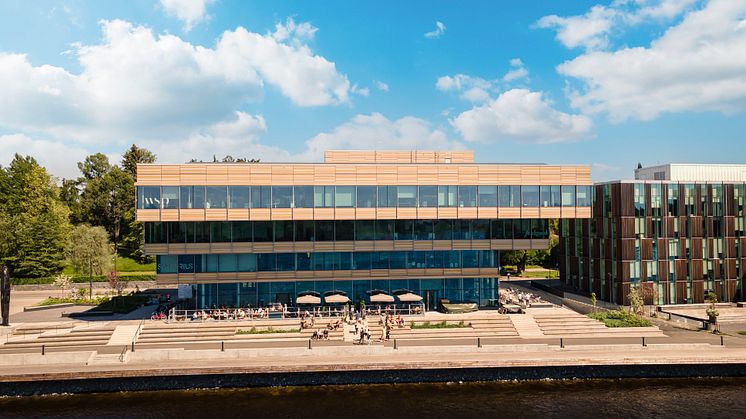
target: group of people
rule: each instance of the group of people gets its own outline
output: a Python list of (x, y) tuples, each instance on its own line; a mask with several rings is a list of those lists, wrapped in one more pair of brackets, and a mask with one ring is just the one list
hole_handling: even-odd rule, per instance
[(197, 310), (192, 313), (191, 318), (193, 321), (200, 320), (234, 320), (257, 319), (265, 319), (269, 318), (269, 314), (272, 310), (269, 308), (263, 308), (226, 308), (206, 310)]
[(525, 308), (529, 307), (533, 303), (542, 302), (541, 297), (531, 293), (507, 287), (505, 288), (501, 288), (499, 292), (499, 300), (501, 305), (508, 304), (515, 304)]

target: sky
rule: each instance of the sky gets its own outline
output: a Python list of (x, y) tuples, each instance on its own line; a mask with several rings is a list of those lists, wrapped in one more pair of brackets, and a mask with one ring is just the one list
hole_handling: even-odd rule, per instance
[(16, 153), (33, 156), (58, 178), (78, 177), (76, 163), (94, 152), (105, 152), (114, 163), (132, 143), (153, 150), (161, 163), (181, 163), (194, 159), (208, 161), (228, 155), (270, 161), (322, 161), (324, 149), (474, 149), (477, 162), (588, 164), (596, 181), (631, 178), (638, 162), (645, 166), (666, 163), (746, 163), (746, 0), (476, 1), (234, 1), (228, 0), (32, 1), (0, 0), (0, 165), (7, 165)]

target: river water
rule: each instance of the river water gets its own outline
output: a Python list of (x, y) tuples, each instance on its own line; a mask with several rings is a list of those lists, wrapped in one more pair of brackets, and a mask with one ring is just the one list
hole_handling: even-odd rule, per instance
[(472, 417), (489, 418), (586, 418), (625, 417), (686, 418), (691, 417), (746, 418), (746, 379), (712, 379), (643, 379), (472, 383), (364, 385), (245, 389), (204, 389), (181, 391), (137, 392), (97, 394), (63, 395), (17, 398), (0, 398), (0, 417), (78, 417), (82, 418), (151, 417), (199, 418), (303, 418), (308, 417), (331, 418), (450, 418)]

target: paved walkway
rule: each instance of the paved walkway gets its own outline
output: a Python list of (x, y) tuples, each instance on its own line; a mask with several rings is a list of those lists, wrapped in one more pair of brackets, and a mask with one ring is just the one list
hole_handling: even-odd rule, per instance
[(140, 329), (140, 324), (128, 324), (126, 325), (121, 325), (117, 326), (109, 339), (107, 345), (112, 345), (123, 346), (130, 345), (134, 341), (137, 334)]

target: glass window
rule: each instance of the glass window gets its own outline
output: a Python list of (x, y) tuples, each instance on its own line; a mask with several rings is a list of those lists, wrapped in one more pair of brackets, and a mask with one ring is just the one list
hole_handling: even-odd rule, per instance
[(160, 202), (160, 187), (156, 186), (138, 186), (138, 209), (158, 209), (161, 207)]
[[(339, 256), (339, 265), (337, 269), (342, 270), (351, 270), (352, 268), (352, 253), (350, 252), (338, 252)], [(344, 284), (346, 282), (341, 282), (340, 285)]]
[(204, 186), (180, 186), (180, 208), (185, 209), (199, 209), (204, 208), (204, 193), (205, 191)]
[(294, 235), (293, 228), (294, 226), (292, 221), (274, 221), (274, 241), (279, 242), (293, 241)]
[(458, 186), (458, 207), (476, 207), (477, 193), (477, 186)]
[(194, 259), (195, 259), (194, 255), (178, 255), (178, 273), (195, 273)]
[(434, 240), (452, 240), (452, 220), (444, 220), (434, 220)]
[(394, 220), (375, 220), (375, 240), (394, 240), (395, 222)]
[(465, 250), (461, 252), (462, 254), (462, 268), (475, 268), (479, 267), (478, 255), (478, 251), (474, 250)]
[(272, 195), (272, 208), (293, 208), (293, 186), (273, 186), (271, 191)]
[(414, 224), (413, 220), (395, 220), (395, 240), (413, 240), (413, 228)]
[(198, 222), (193, 224), (194, 232), (194, 243), (210, 243), (210, 223), (206, 222)]
[(316, 241), (334, 241), (334, 221), (328, 220), (323, 221), (316, 221), (315, 231), (316, 237)]
[(307, 271), (311, 270), (311, 260), (310, 253), (298, 253), (296, 256), (296, 265), (297, 263), (296, 269), (299, 271)]
[(479, 206), (484, 207), (497, 207), (497, 186), (478, 186), (479, 202)]
[(231, 227), (230, 222), (209, 222), (210, 226), (211, 234), (211, 243), (227, 243), (231, 242)]
[(401, 208), (411, 208), (416, 207), (417, 203), (417, 186), (397, 186), (397, 206)]
[(227, 186), (206, 186), (207, 192), (206, 208), (227, 208)]
[(563, 207), (571, 207), (575, 206), (575, 186), (569, 185), (561, 186), (562, 204)]
[(276, 262), (275, 253), (269, 254), (257, 254), (257, 265), (258, 271), (276, 271)]
[(511, 207), (511, 195), (510, 186), (498, 186), (498, 207)]
[(493, 220), (492, 219), (491, 234), (492, 239), (512, 239), (512, 220), (497, 219)]
[(167, 209), (179, 209), (179, 187), (175, 186), (163, 186), (162, 189), (162, 195), (161, 200), (162, 204), (162, 208)]
[(256, 256), (253, 254), (237, 254), (237, 264), (239, 272), (252, 272), (256, 271)]
[(540, 206), (543, 207), (551, 207), (551, 186), (549, 185), (543, 185), (541, 186), (540, 187)]
[(182, 222), (167, 222), (168, 239), (168, 243), (185, 243), (185, 237), (186, 223)]
[(522, 186), (522, 207), (539, 207), (539, 186)]
[(205, 268), (205, 272), (218, 272), (218, 267), (219, 255), (203, 255), (204, 261), (203, 265)]
[(576, 203), (577, 207), (587, 207), (591, 206), (590, 186), (577, 186)]
[(314, 187), (310, 186), (294, 186), (294, 204), (296, 208), (313, 208), (314, 200)]
[(479, 266), (482, 268), (493, 268), (497, 266), (496, 260), (496, 256), (495, 251), (489, 250), (483, 250), (479, 252)]
[(353, 269), (358, 270), (371, 270), (371, 252), (353, 252)]
[(561, 205), (561, 190), (559, 185), (552, 185), (551, 188), (551, 206), (554, 207), (560, 207)]
[(439, 251), (427, 251), (423, 252), (425, 257), (425, 268), (443, 268), (443, 252)]
[(355, 222), (355, 240), (361, 240), (359, 241), (368, 240), (374, 240), (375, 232), (375, 226), (374, 228), (375, 221), (371, 220), (359, 220)]
[(432, 220), (416, 220), (414, 223), (414, 240), (433, 240), (433, 224)]
[(376, 186), (357, 186), (357, 208), (375, 208), (377, 200), (376, 199)]
[(390, 269), (406, 269), (406, 252), (390, 252), (389, 257), (389, 263)]
[(470, 224), (470, 220), (454, 220), (453, 235), (453, 240), (471, 240)]
[(233, 242), (251, 242), (253, 234), (252, 233), (252, 223), (247, 221), (237, 221), (232, 223), (232, 236)]
[(293, 271), (296, 269), (295, 262), (295, 253), (276, 253), (276, 261), (277, 271)]
[(486, 219), (478, 219), (476, 220), (472, 220), (471, 223), (472, 239), (477, 240), (482, 240), (490, 238), (490, 220)]
[(270, 208), (271, 198), (271, 186), (251, 186), (251, 208)]
[(310, 220), (306, 220), (302, 221), (295, 221), (295, 241), (314, 241), (314, 221)]
[(152, 243), (167, 243), (166, 232), (167, 227), (168, 223), (158, 222), (148, 222), (144, 224), (144, 231), (145, 243), (151, 244)]
[(335, 206), (338, 208), (351, 208), (355, 206), (356, 200), (356, 190), (355, 186), (336, 186), (335, 195)]
[(438, 203), (438, 186), (419, 186), (419, 207), (437, 207)]
[(377, 194), (378, 196), (378, 207), (385, 208), (391, 208), (396, 207), (397, 197), (397, 186), (379, 186)]
[(334, 186), (314, 186), (314, 207), (319, 208), (330, 208), (334, 207)]
[(372, 269), (389, 269), (389, 252), (371, 252), (372, 265)]
[(457, 186), (451, 186), (446, 185), (438, 187), (438, 207), (455, 207), (457, 203)]
[(510, 186), (510, 206), (513, 207), (520, 207), (521, 205), (521, 186), (513, 185), (515, 186)]
[(355, 222), (351, 220), (336, 220), (335, 223), (335, 241), (354, 241), (355, 226)]
[(531, 237), (534, 239), (548, 239), (549, 235), (548, 221), (545, 219), (531, 219)]
[(157, 255), (157, 273), (164, 273), (162, 274), (171, 273), (177, 273), (178, 269), (178, 256)]
[(237, 259), (235, 254), (219, 254), (218, 257), (218, 262), (219, 272), (236, 272), (237, 268)]
[(253, 223), (254, 225), (254, 242), (273, 242), (273, 223), (270, 221), (258, 221)]
[(407, 265), (406, 265), (408, 269), (421, 269), (425, 267), (425, 257), (424, 252), (407, 252)]
[(449, 251), (444, 254), (443, 263), (444, 261), (444, 268), (448, 269), (449, 268), (460, 268), (460, 251)]
[(238, 209), (249, 208), (250, 198), (250, 188), (247, 186), (229, 186), (229, 202), (230, 208), (234, 208)]

